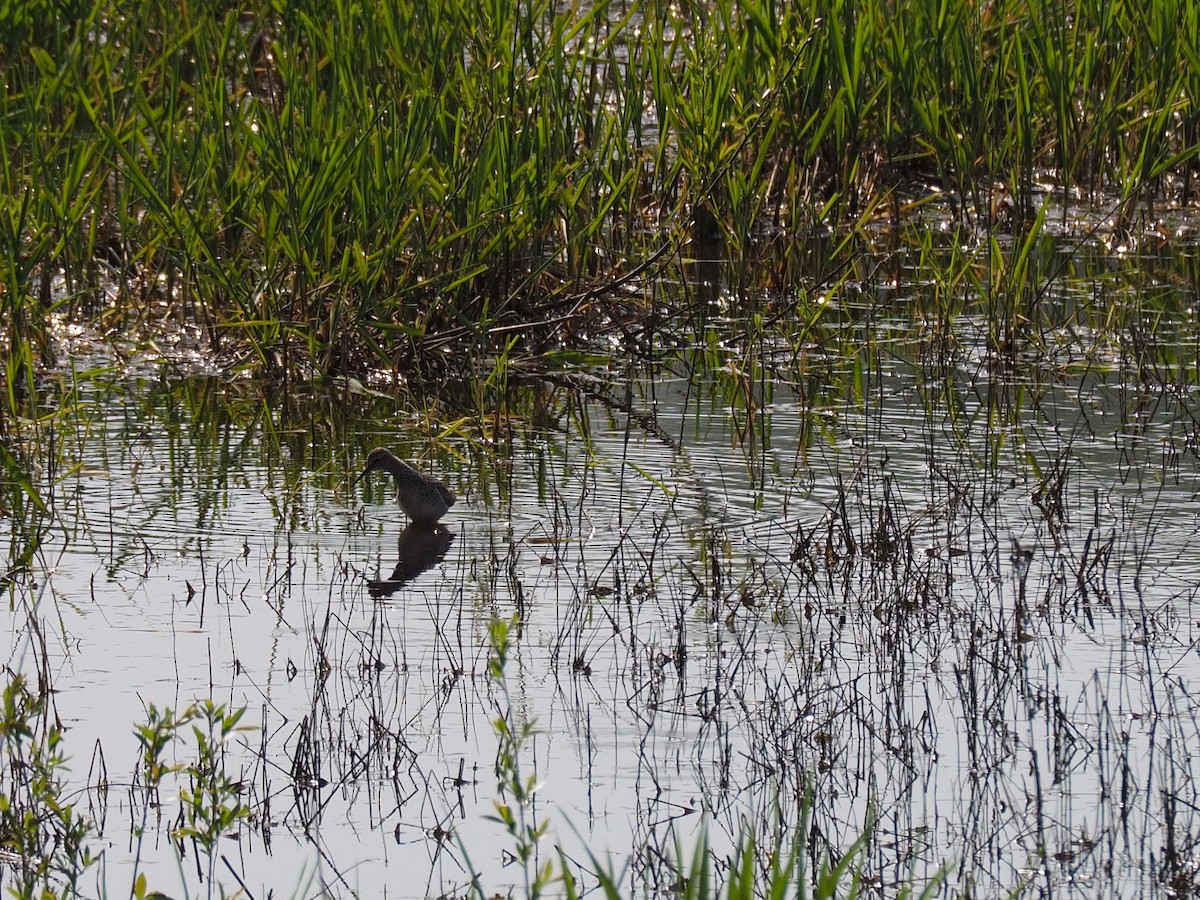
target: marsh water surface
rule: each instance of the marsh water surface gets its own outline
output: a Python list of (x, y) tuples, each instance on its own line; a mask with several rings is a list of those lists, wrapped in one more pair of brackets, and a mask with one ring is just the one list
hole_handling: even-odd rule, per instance
[[(422, 897), (521, 889), (528, 871), (496, 813), (515, 780), (538, 786), (521, 827), (546, 825), (539, 861), (561, 852), (589, 887), (598, 863), (635, 890), (670, 888), (665, 859), (692, 850), (705, 832), (717, 859), (726, 861), (742, 834), (789, 843), (808, 803), (810, 852), (838, 854), (867, 832), (865, 867), (885, 895), (945, 871), (944, 893), (1152, 896), (1192, 882), (1196, 797), (1192, 774), (1200, 724), (1191, 695), (1199, 672), (1198, 392), (1151, 353), (1068, 330), (1042, 335), (1041, 365), (999, 357), (969, 319), (938, 337), (918, 322), (848, 312), (840, 340), (789, 346), (750, 340), (734, 319), (657, 365), (572, 370), (514, 385), (494, 419), (454, 426), (351, 382), (271, 398), (240, 380), (208, 376), (144, 377), (142, 370), (65, 370), (46, 392), (69, 406), (55, 467), (38, 473), (50, 509), (32, 565), (9, 574), (6, 665), (53, 687), (53, 713), (65, 724), (74, 800), (94, 821), (104, 865), (88, 870), (97, 893), (122, 891), (136, 865), (166, 894), (242, 885), (250, 894)], [(180, 836), (182, 775), (146, 797), (135, 726), (205, 699), (248, 711), (223, 747), (223, 766), (248, 817), (229, 826), (211, 858)], [(438, 528), (409, 528), (382, 474), (350, 486), (369, 448), (385, 444), (452, 485), (460, 498)], [(1160, 310), (1154, 327), (1184, 360), (1197, 341), (1191, 315)], [(527, 737), (498, 772), (499, 719)], [(184, 728), (165, 750), (166, 761), (188, 766), (197, 752)], [(493, 622), (511, 622), (499, 675)], [(4, 519), (9, 545), (19, 550), (29, 535)], [(1075, 303), (1067, 290), (1045, 302)]]
[[(281, 409), (237, 401), (228, 385), (205, 379), (178, 385), (133, 382), (80, 396), (81, 414), (93, 425), (53, 487), (56, 520), (38, 554), (32, 603), (9, 612), (9, 667), (19, 671), (38, 655), (25, 621), (37, 618), (80, 795), (104, 829), (103, 882), (114, 888), (136, 849), (161, 885), (199, 877), (166, 834), (179, 806), (164, 794), (159, 826), (139, 846), (129, 839), (137, 724), (150, 706), (179, 708), (204, 697), (250, 710), (226, 758), (253, 813), (217, 850), (253, 893), (418, 896), (463, 893), (475, 873), (499, 891), (522, 882), (509, 837), (495, 820), (497, 716), (536, 724), (519, 764), (541, 784), (530, 814), (551, 826), (542, 853), (558, 845), (587, 871), (589, 850), (636, 884), (654, 884), (654, 855), (692, 846), (705, 827), (717, 853), (727, 853), (743, 827), (785, 834), (811, 790), (814, 834), (838, 850), (875, 822), (870, 866), (884, 886), (949, 867), (948, 886), (997, 893), (1022, 885), (1079, 896), (1143, 896), (1158, 881), (1169, 830), (1191, 833), (1196, 718), (1198, 538), (1195, 394), (1130, 383), (1116, 370), (1016, 384), (960, 368), (939, 373), (894, 360), (868, 373), (860, 399), (808, 401), (802, 383), (772, 382), (757, 405), (731, 409), (719, 384), (663, 369), (653, 380), (541, 391), (538, 414), (485, 453), (427, 438), (376, 402), (363, 411), (354, 441), (332, 447), (317, 433), (288, 434), (276, 453), (264, 452), (263, 430), (287, 426)], [(349, 495), (349, 478), (372, 444), (392, 445), (453, 485), (461, 498), (436, 533), (408, 529), (383, 475)], [(501, 690), (487, 676), (490, 622), (520, 614)]]

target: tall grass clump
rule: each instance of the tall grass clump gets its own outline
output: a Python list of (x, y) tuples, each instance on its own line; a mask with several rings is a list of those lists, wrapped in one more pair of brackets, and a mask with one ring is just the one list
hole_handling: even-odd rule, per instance
[[(893, 217), (929, 195), (943, 195), (964, 222), (988, 225), (1008, 204), (1022, 225), (1034, 220), (1045, 181), (1100, 197), (1188, 200), (1194, 196), (1200, 68), (1197, 11), (1183, 0), (1145, 6), (1128, 0), (1038, 0), (986, 5), (963, 0), (685, 0), (554, 4), (548, 0), (435, 0), (429, 3), (255, 3), (237, 8), (147, 0), (19, 4), (0, 13), (0, 57), (7, 75), (0, 96), (0, 301), (9, 398), (54, 356), (53, 317), (102, 322), (107, 331), (197, 325), (225, 361), (289, 378), (388, 365), (397, 373), (455, 374), (463, 352), (486, 357), (518, 332), (531, 353), (633, 334), (649, 303), (635, 286), (678, 265), (693, 234), (723, 242), (736, 289), (805, 289), (793, 259), (811, 252), (814, 234), (860, 230), (885, 209)], [(855, 243), (841, 241), (811, 277), (838, 270)]]

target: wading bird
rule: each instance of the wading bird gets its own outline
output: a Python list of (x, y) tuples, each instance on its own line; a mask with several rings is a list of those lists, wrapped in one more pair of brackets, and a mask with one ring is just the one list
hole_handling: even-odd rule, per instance
[(388, 449), (380, 447), (371, 451), (367, 458), (365, 470), (352, 482), (352, 487), (373, 471), (382, 470), (391, 474), (395, 480), (399, 505), (414, 523), (429, 525), (435, 524), (457, 500), (455, 494), (438, 479), (421, 473), (391, 453)]

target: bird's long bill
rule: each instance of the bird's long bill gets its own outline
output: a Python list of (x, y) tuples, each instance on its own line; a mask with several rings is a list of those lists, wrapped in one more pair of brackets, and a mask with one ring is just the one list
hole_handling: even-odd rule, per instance
[(350, 488), (352, 489), (356, 487), (360, 481), (361, 481), (372, 472), (376, 468), (373, 466), (367, 466), (351, 483)]

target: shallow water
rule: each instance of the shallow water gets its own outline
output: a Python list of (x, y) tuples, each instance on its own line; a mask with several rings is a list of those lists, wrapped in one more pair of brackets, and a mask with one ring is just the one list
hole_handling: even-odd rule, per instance
[[(360, 432), (341, 440), (216, 382), (128, 384), (85, 392), (66, 456), (79, 469), (42, 475), (56, 515), (28, 579), (9, 586), (6, 664), (14, 671), (48, 671), (80, 801), (102, 826), (104, 865), (87, 878), (121, 892), (139, 855), (151, 887), (172, 894), (202, 890), (194, 846), (181, 864), (168, 833), (181, 809), (171, 790), (139, 846), (129, 826), (143, 814), (133, 729), (151, 706), (179, 708), (205, 697), (249, 710), (226, 761), (255, 817), (218, 845), (217, 882), (252, 892), (408, 897), (465, 893), (474, 872), (487, 892), (523, 885), (513, 840), (495, 820), (497, 716), (536, 723), (519, 770), (540, 783), (530, 815), (550, 824), (541, 859), (559, 845), (591, 886), (589, 851), (639, 888), (666, 888), (653, 854), (693, 846), (702, 827), (722, 858), (744, 826), (789, 839), (809, 790), (816, 847), (843, 850), (873, 821), (866, 862), (885, 894), (910, 877), (921, 883), (948, 863), (946, 891), (996, 895), (1025, 884), (1032, 893), (1090, 897), (1158, 895), (1166, 890), (1165, 847), (1189, 860), (1196, 808), (1191, 756), (1200, 736), (1191, 690), (1198, 675), (1196, 391), (1148, 388), (1111, 369), (1013, 385), (966, 352), (946, 370), (896, 360), (867, 370), (860, 395), (812, 394), (803, 376), (768, 384), (753, 415), (730, 403), (726, 383), (668, 371), (636, 384), (556, 390), (533, 418), (483, 453), (458, 442), (404, 441), (413, 432), (377, 406), (354, 411)], [(389, 444), (451, 483), (461, 498), (437, 532), (408, 531), (382, 475), (349, 492), (349, 479), (372, 445)], [(488, 678), (489, 622), (521, 613), (502, 687)], [(194, 751), (181, 740), (168, 753), (182, 763)]]

